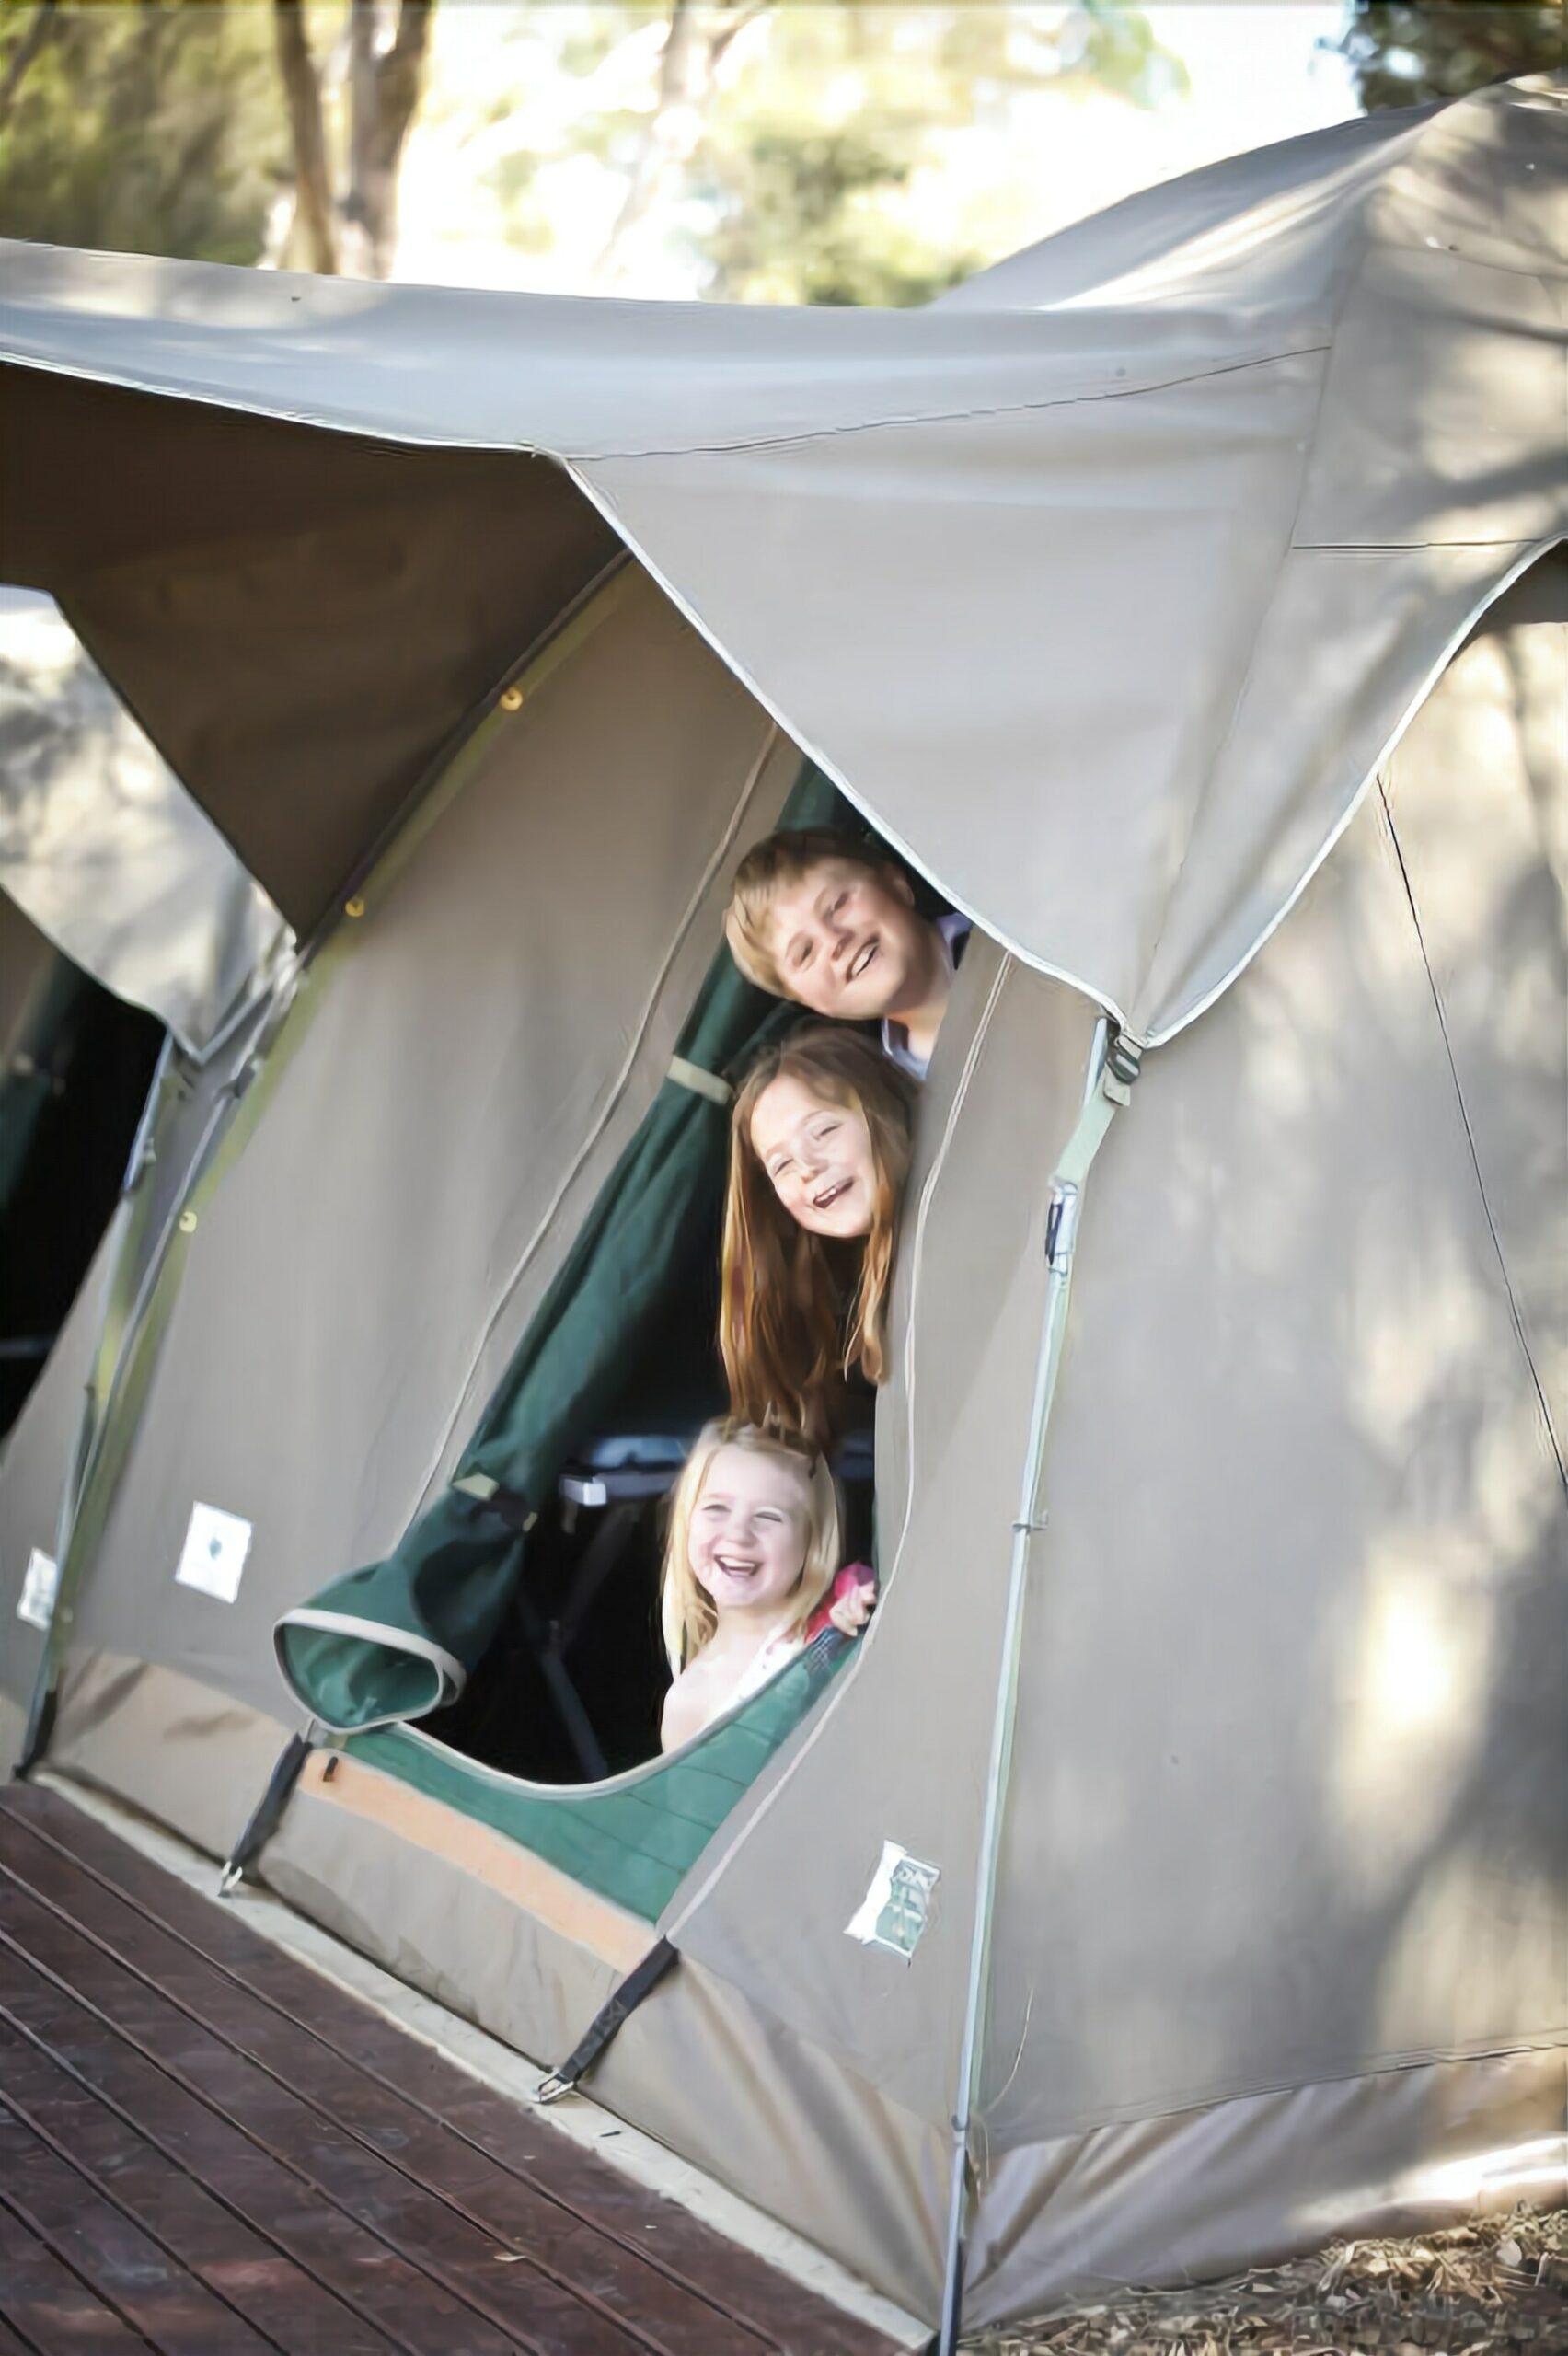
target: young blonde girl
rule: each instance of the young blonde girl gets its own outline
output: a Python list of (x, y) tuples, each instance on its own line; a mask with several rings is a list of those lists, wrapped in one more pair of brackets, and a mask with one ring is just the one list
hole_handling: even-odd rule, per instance
[[(840, 1548), (836, 1488), (825, 1460), (807, 1445), (745, 1425), (721, 1420), (706, 1426), (694, 1446), (674, 1493), (662, 1582), (662, 1630), (674, 1679), (664, 1703), (660, 1740), (665, 1751), (691, 1739), (713, 1720), (756, 1691), (805, 1646), (808, 1625), (834, 1587)], [(874, 1592), (868, 1572), (832, 1604), (828, 1617), (847, 1635), (863, 1624)]]
[(762, 1054), (738, 1091), (733, 1107), (722, 1249), (720, 1339), (734, 1416), (753, 1424), (798, 1428), (820, 1443), (833, 1435), (847, 1374), (856, 1369), (877, 1384), (886, 1372), (886, 1320), (902, 1196), (908, 1172), (914, 1084), (867, 1039), (838, 1024), (799, 1031)]

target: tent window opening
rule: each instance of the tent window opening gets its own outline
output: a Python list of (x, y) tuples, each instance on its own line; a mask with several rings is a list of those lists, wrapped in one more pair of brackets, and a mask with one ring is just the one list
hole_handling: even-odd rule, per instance
[[(658, 1588), (667, 1496), (701, 1424), (726, 1408), (726, 1388), (717, 1346), (719, 1256), (729, 1131), (728, 1092), (765, 1045), (810, 1017), (749, 984), (720, 947), (677, 1041), (675, 1065), (598, 1195), (444, 1491), (385, 1561), (348, 1574), (280, 1622), (276, 1643), (284, 1677), (315, 1717), (370, 1761), (482, 1819), (639, 1911), (685, 1869), (814, 1699), (841, 1653), (822, 1643), (681, 1750), (660, 1756), (660, 1716), (670, 1677), (659, 1633)], [(872, 1555), (871, 1393), (866, 1392), (837, 1456), (847, 1560)], [(808, 765), (778, 823), (866, 833), (829, 783)], [(583, 1864), (605, 1809), (617, 1822), (604, 1865)], [(622, 1837), (628, 1777), (636, 1790), (637, 1838)], [(693, 1088), (690, 1069), (726, 1085)]]

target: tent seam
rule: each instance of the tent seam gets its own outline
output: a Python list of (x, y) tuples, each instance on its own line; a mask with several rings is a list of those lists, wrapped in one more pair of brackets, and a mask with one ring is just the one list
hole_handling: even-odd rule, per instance
[[(1218, 771), (1234, 736), (1253, 674), (1260, 633), (1255, 630), (1236, 687), (1225, 733), (1208, 765), (1189, 817), (1182, 854), (1165, 896), (1159, 925), (1132, 994), (1132, 1004), (1139, 1005), (1157, 964), (1199, 826)], [(1372, 240), (1363, 219), (1360, 250), (1354, 267), (1347, 270), (1332, 310), (1327, 342), (1318, 348), (1330, 355), (1320, 377), (1311, 430), (1304, 448), (1290, 517), (1281, 544), (1280, 563), (1291, 553), (1317, 451), (1332, 366), (1334, 345), (1353, 290), (1360, 283)], [(1273, 611), (1279, 581), (1278, 570), (1266, 611)]]
[(1445, 641), (1441, 653), (1380, 748), (1347, 805), (1282, 906), (1243, 953), (1195, 1003), (1165, 1029), (1149, 1029), (1142, 1043), (1151, 1048), (1166, 1044), (1204, 1015), (1237, 980), (1283, 925), (1358, 814), (1378, 775), (1462, 644), (1484, 617), (1531, 566), (1558, 547), (1568, 543), (1568, 529), (1537, 540), (1511, 543), (1522, 551)]
[(1378, 778), (1378, 794), (1401, 878), (1444, 1048), (1447, 1067), (1485, 1218), (1510, 1308), (1514, 1328), (1529, 1371), (1562, 1485), (1568, 1495), (1568, 1469), (1545, 1391), (1530, 1345), (1487, 1191), (1484, 1174), (1452, 1045), (1438, 984), (1428, 954), (1416, 899), (1383, 781)]
[[(928, 1216), (997, 1005), (1015, 962), (1005, 952), (967, 1051), (940, 1144), (921, 1191), (913, 1237), (909, 1306), (905, 1341), (905, 1434), (907, 1463), (912, 1470), (914, 1462), (915, 1397), (917, 1376), (914, 1346), (918, 1295)], [(906, 1480), (904, 1518), (887, 1576), (890, 1581), (903, 1554), (913, 1513), (913, 1479)]]
[(415, 1517), (427, 1507), (495, 1331), (518, 1286), (555, 1223), (563, 1204), (619, 1107), (629, 1086), (663, 993), (715, 877), (728, 856), (746, 813), (784, 732), (770, 716), (767, 730), (716, 849), (706, 864), (645, 1000), (630, 1045), (597, 1120), (556, 1189), (543, 1215), (497, 1298), (419, 1494)]
[(1448, 537), (1398, 541), (1348, 541), (1309, 542), (1293, 541), (1291, 553), (1400, 554), (1454, 549), (1513, 549), (1522, 545), (1516, 534), (1505, 537), (1471, 539)]
[[(1211, 2092), (1160, 2098), (1156, 2108), (1143, 2109), (1133, 2104), (1115, 2105), (1052, 2128), (1037, 2140), (1043, 2142), (1086, 2139), (1109, 2131), (1156, 2125), (1170, 2119), (1210, 2114), (1225, 2107), (1291, 2097), (1306, 2092), (1378, 2081), (1415, 2071), (1458, 2068), (1519, 2056), (1562, 2054), (1568, 2060), (1568, 2027), (1551, 2027), (1502, 2042), (1487, 2038), (1409, 2048), (1385, 2058), (1332, 2067), (1306, 2082), (1286, 2077), (1223, 2081)], [(1034, 2147), (1009, 2142), (998, 2152), (998, 2165), (1018, 2151)]]
[[(1124, 387), (1078, 392), (1046, 399), (1001, 403), (962, 409), (912, 411), (790, 433), (762, 434), (741, 440), (624, 448), (563, 450), (559, 455), (569, 467), (701, 456), (718, 456), (799, 446), (870, 433), (965, 422), (988, 418), (1040, 413), (1060, 409), (1137, 398), (1319, 354), (1332, 349), (1330, 343), (1290, 346), (1241, 360)], [(541, 456), (556, 455), (538, 445), (532, 445)]]

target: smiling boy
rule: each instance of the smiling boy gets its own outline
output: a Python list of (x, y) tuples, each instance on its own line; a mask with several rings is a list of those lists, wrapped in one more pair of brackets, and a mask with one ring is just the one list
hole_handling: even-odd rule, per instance
[(738, 967), (754, 984), (833, 1020), (881, 1022), (882, 1051), (915, 1079), (924, 1080), (951, 989), (955, 963), (971, 927), (956, 913), (932, 920), (917, 912), (909, 882), (897, 866), (873, 859), (852, 838), (824, 829), (776, 832), (752, 849), (737, 872), (724, 921), (726, 937)]

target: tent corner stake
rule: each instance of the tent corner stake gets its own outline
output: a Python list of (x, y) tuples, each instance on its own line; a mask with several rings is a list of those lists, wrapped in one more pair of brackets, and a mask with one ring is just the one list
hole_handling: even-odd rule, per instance
[(976, 1873), (968, 1981), (951, 2129), (953, 2141), (940, 2323), (933, 2356), (956, 2356), (961, 2327), (970, 2188), (969, 2142), (982, 2064), (984, 2015), (989, 1990), (991, 1934), (1016, 1717), (1023, 1617), (1032, 1540), (1047, 1525), (1039, 1499), (1046, 1435), (1063, 1350), (1078, 1214), (1084, 1178), (1118, 1108), (1128, 1103), (1142, 1053), (1102, 1019), (1097, 1023), (1079, 1117), (1057, 1161), (1051, 1183), (1044, 1243), (1047, 1278), (1019, 1505), (1014, 1519), (992, 1737)]

